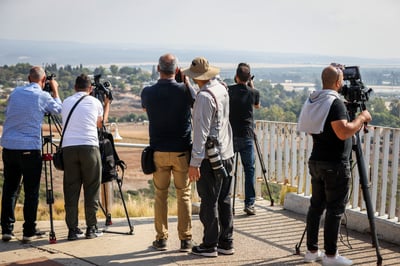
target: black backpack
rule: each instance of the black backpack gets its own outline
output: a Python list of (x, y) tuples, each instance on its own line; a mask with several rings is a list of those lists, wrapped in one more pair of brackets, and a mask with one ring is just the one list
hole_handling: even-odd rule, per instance
[[(103, 128), (99, 133), (99, 145), (101, 157), (102, 165), (102, 183), (109, 182), (113, 180), (122, 180), (124, 175), (124, 170), (126, 169), (126, 165), (124, 161), (120, 160), (115, 148), (114, 141), (112, 134), (108, 132)], [(121, 177), (118, 176), (118, 166), (122, 172)]]

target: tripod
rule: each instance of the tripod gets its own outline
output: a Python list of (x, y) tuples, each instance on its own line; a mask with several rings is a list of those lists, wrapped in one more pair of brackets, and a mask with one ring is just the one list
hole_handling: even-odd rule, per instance
[[(106, 131), (104, 127), (99, 131), (100, 139), (100, 148), (102, 163), (102, 182), (104, 194), (105, 208), (99, 200), (99, 205), (104, 214), (106, 218), (105, 226), (107, 227), (113, 223), (112, 222), (111, 214), (108, 209), (107, 198), (106, 184), (113, 181), (113, 180), (117, 182), (120, 197), (122, 201), (123, 205), (129, 228), (129, 232), (127, 234), (132, 235), (133, 233), (133, 227), (131, 224), (127, 209), (122, 190), (122, 184), (124, 175), (124, 171), (126, 168), (126, 164), (119, 157), (116, 151), (112, 134)], [(116, 233), (120, 234), (124, 234), (126, 233), (122, 233), (106, 229), (102, 232)], [(121, 175), (117, 174), (121, 171)]]
[[(254, 131), (253, 133), (253, 137), (256, 148), (257, 154), (261, 167), (264, 181), (265, 181), (271, 204), (270, 206), (274, 206), (274, 201), (271, 193), (266, 175), (267, 170), (266, 169), (264, 162), (263, 156), (261, 152), (260, 146), (257, 137), (257, 136)], [(237, 179), (238, 161), (238, 153), (240, 152), (236, 152), (235, 155), (235, 160), (234, 181), (234, 188), (233, 197), (232, 210), (234, 216), (235, 214), (235, 200), (237, 183)]]
[(49, 206), (50, 224), (49, 241), (50, 245), (56, 243), (56, 237), (54, 229), (53, 218), (53, 210), (52, 205), (54, 204), (53, 181), (52, 161), (53, 147), (57, 147), (56, 146), (53, 141), (53, 136), (52, 123), (55, 125), (56, 129), (61, 136), (61, 124), (58, 117), (54, 116), (50, 114), (46, 114), (47, 121), (49, 126), (49, 135), (42, 135), (43, 142), (42, 147), (42, 158), (44, 165), (45, 182), (46, 190), (46, 202)]
[[(358, 131), (353, 138), (353, 144), (352, 148), (355, 152), (358, 171), (360, 179), (360, 182), (367, 211), (367, 216), (369, 220), (369, 223), (372, 236), (372, 245), (376, 248), (377, 264), (378, 266), (382, 266), (382, 257), (380, 253), (378, 240), (375, 226), (374, 217), (374, 213), (371, 201), (368, 182), (366, 169), (362, 151), (361, 146), (361, 140)], [(350, 118), (350, 122), (354, 120), (358, 106), (362, 110), (366, 110), (365, 104), (363, 101), (361, 104), (353, 103), (348, 103), (347, 107)], [(297, 255), (300, 255), (300, 247), (305, 235), (307, 228), (306, 226), (299, 243), (295, 247)], [(364, 127), (365, 132), (369, 131)]]

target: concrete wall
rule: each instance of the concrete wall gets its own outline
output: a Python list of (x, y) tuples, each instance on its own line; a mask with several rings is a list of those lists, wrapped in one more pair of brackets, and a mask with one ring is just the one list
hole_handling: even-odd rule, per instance
[[(400, 222), (393, 221), (375, 216), (374, 221), (378, 240), (382, 239), (382, 240), (400, 245)], [(356, 209), (346, 209), (347, 221), (347, 228), (363, 233), (369, 233), (370, 231), (369, 219), (368, 219), (366, 211), (360, 211)], [(310, 197), (306, 197), (300, 194), (292, 193), (287, 193), (285, 196), (284, 205), (284, 209), (285, 209), (301, 214), (306, 215), (308, 210)]]

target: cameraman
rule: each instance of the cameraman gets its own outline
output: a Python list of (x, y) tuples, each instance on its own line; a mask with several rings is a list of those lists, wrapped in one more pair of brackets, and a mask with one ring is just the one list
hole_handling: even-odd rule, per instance
[(237, 68), (235, 77), (235, 81), (237, 84), (229, 86), (228, 88), (230, 100), (230, 107), (229, 118), (233, 133), (233, 137), (234, 151), (241, 154), (240, 155), (244, 170), (245, 176), (245, 189), (244, 212), (248, 215), (255, 215), (256, 213), (254, 206), (255, 200), (255, 164), (254, 144), (254, 135), (253, 126), (254, 122), (253, 117), (253, 108), (260, 108), (259, 93), (254, 87), (250, 72), (250, 66), (245, 63), (240, 63)]
[[(323, 265), (352, 265), (352, 261), (339, 255), (337, 248), (337, 241), (341, 218), (344, 212), (349, 196), (349, 190), (351, 178), (351, 171), (350, 160), (352, 148), (352, 136), (360, 130), (364, 125), (372, 120), (370, 113), (366, 110), (362, 111), (353, 121), (349, 121), (349, 116), (345, 104), (340, 98), (339, 93), (343, 85), (343, 73), (340, 68), (330, 65), (323, 70), (321, 74), (323, 90), (313, 92), (303, 105), (298, 122), (298, 130), (312, 134), (313, 142), (313, 149), (308, 163), (311, 176), (312, 190), (312, 195), (307, 216), (307, 251), (304, 258), (304, 262), (312, 262), (322, 260)], [(318, 248), (318, 235), (320, 219), (325, 208), (326, 210), (324, 229), (324, 243), (325, 255)]]
[(1, 140), (1, 146), (3, 147), (2, 158), (4, 166), (4, 177), (1, 214), (2, 240), (6, 242), (14, 238), (13, 229), (15, 221), (14, 211), (15, 203), (17, 200), (18, 190), (22, 176), (25, 195), (23, 212), (25, 221), (23, 225), (23, 242), (29, 242), (37, 233), (36, 222), (40, 181), (42, 166), (42, 157), (41, 152), (42, 146), (41, 131), (43, 118), (46, 113), (57, 114), (61, 113), (61, 101), (58, 94), (58, 85), (57, 81), (53, 79), (48, 81), (52, 92), (53, 97), (47, 92), (43, 90), (46, 84), (46, 75), (44, 69), (38, 66), (34, 66), (30, 70), (28, 78), (30, 84), (15, 88), (9, 97), (7, 106), (5, 111), (6, 115)]

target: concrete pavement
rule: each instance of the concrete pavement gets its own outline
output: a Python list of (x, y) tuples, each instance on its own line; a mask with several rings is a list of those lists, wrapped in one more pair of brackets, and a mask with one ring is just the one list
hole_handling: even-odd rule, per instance
[[(127, 220), (123, 218), (113, 219), (113, 225), (108, 228), (112, 232), (105, 232), (103, 236), (95, 239), (81, 239), (74, 241), (67, 241), (67, 229), (64, 221), (54, 221), (57, 243), (50, 245), (48, 235), (43, 238), (36, 239), (28, 244), (23, 244), (18, 240), (22, 238), (22, 222), (17, 222), (15, 228), (16, 239), (6, 243), (0, 240), (0, 265), (145, 265), (303, 265), (303, 257), (295, 254), (295, 245), (299, 242), (305, 226), (304, 222), (305, 217), (283, 209), (282, 206), (269, 206), (269, 201), (256, 201), (257, 216), (247, 216), (242, 212), (243, 202), (237, 202), (236, 206), (234, 224), (235, 228), (234, 235), (235, 254), (230, 256), (221, 255), (216, 258), (206, 258), (187, 253), (179, 252), (180, 242), (177, 235), (177, 222), (176, 217), (169, 218), (169, 238), (167, 251), (156, 251), (150, 247), (155, 235), (152, 218), (132, 218), (131, 221), (134, 227), (134, 235), (129, 235)], [(351, 249), (340, 242), (339, 249), (341, 254), (351, 259), (358, 265), (376, 265), (376, 251), (371, 245), (371, 240), (368, 235), (350, 231), (346, 235), (346, 231), (342, 226), (341, 235), (347, 245), (351, 245)], [(393, 244), (381, 242), (380, 252), (383, 257), (383, 265), (400, 265), (400, 246)], [(202, 225), (197, 215), (193, 215), (193, 240), (200, 244), (202, 235)], [(49, 221), (40, 221), (37, 226), (42, 230), (49, 231), (50, 225)], [(300, 249), (303, 256), (305, 250), (305, 238)], [(84, 231), (85, 227), (83, 220), (79, 227)], [(104, 220), (99, 220), (99, 226), (104, 227)], [(318, 262), (306, 265), (320, 265)], [(320, 240), (323, 243), (321, 229)]]

